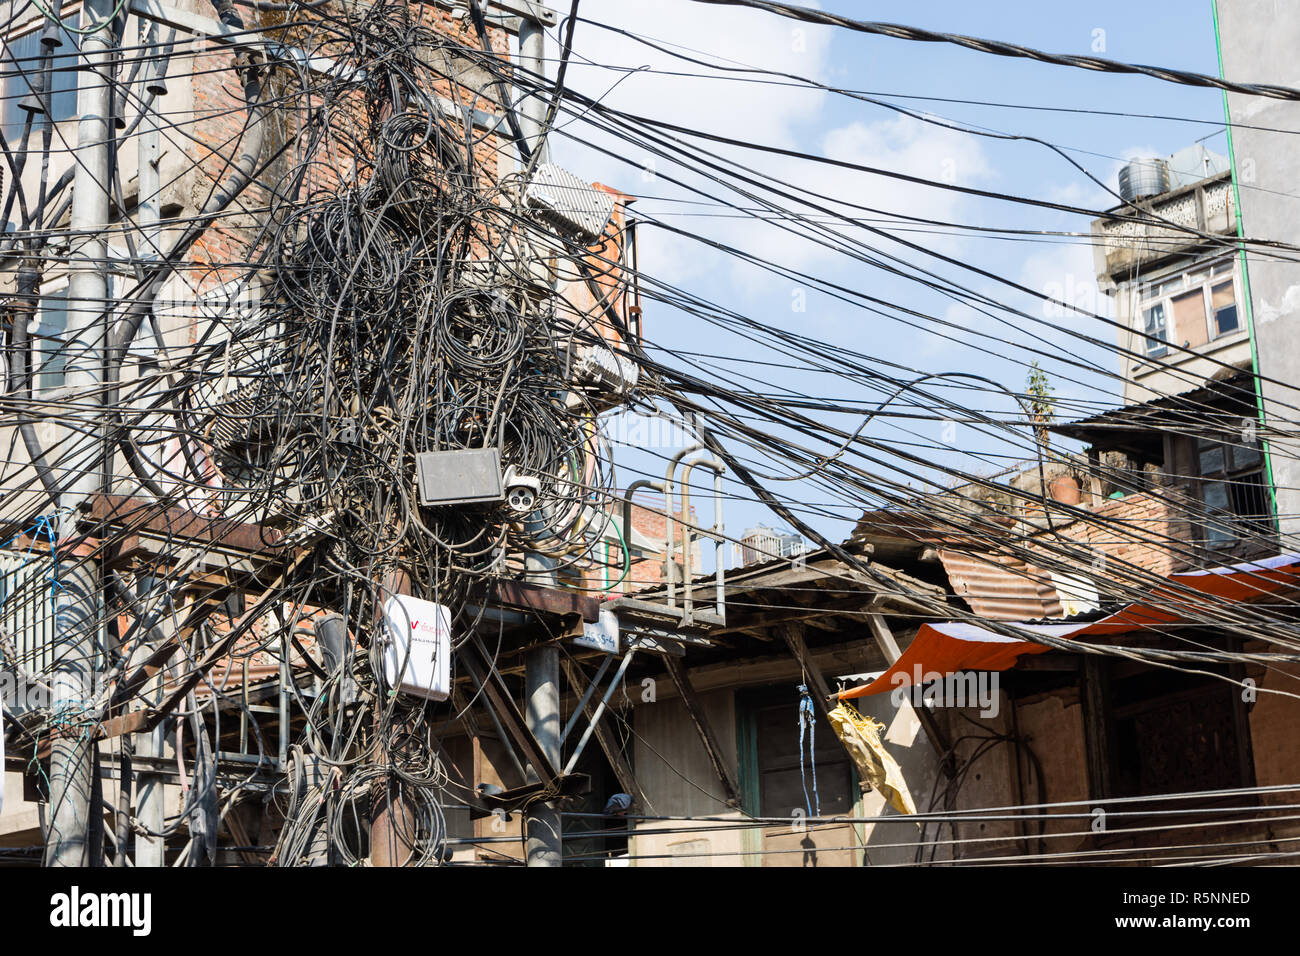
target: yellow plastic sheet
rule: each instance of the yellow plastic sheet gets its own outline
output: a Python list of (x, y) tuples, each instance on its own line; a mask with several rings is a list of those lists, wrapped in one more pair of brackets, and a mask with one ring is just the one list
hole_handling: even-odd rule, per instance
[(849, 704), (842, 702), (827, 715), (830, 723), (854, 762), (862, 778), (882, 794), (895, 809), (904, 814), (916, 814), (916, 809), (899, 764), (885, 748), (880, 736), (885, 725), (869, 717), (865, 717)]

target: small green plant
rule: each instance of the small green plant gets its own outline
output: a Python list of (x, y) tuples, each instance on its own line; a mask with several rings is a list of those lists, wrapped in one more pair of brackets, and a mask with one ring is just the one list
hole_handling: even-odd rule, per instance
[(1029, 400), (1030, 419), (1038, 442), (1046, 448), (1049, 443), (1049, 428), (1055, 419), (1054, 412), (1056, 400), (1053, 396), (1054, 390), (1047, 375), (1040, 367), (1037, 361), (1032, 361), (1029, 368), (1026, 389)]

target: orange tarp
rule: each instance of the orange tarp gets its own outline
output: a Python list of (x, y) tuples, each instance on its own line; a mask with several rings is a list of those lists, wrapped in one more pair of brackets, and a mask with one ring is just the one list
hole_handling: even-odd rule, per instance
[(967, 670), (1001, 671), (1013, 667), (1022, 655), (1043, 653), (1051, 648), (1031, 640), (1034, 634), (1061, 639), (1127, 633), (1198, 618), (1217, 609), (1248, 603), (1300, 584), (1300, 555), (1289, 554), (1231, 566), (1172, 574), (1142, 602), (1129, 605), (1095, 622), (1075, 624), (1009, 623), (1004, 626), (1025, 632), (1025, 639), (1000, 634), (974, 623), (958, 622), (922, 625), (913, 641), (892, 666), (871, 683), (839, 693), (841, 699), (873, 695), (915, 682), (917, 674), (925, 680)]

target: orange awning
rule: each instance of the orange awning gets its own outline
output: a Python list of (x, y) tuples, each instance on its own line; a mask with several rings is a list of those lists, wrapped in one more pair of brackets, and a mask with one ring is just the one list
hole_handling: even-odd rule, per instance
[(890, 668), (870, 683), (838, 694), (843, 699), (872, 695), (918, 682), (923, 683), (963, 670), (1001, 671), (1013, 667), (1022, 655), (1043, 653), (1051, 648), (1031, 640), (1034, 634), (1060, 639), (1129, 633), (1161, 625), (1189, 620), (1211, 609), (1250, 602), (1300, 583), (1300, 554), (1287, 554), (1231, 566), (1171, 574), (1166, 583), (1155, 587), (1146, 601), (1131, 604), (1099, 620), (1086, 623), (1004, 623), (1028, 635), (1024, 639), (1000, 634), (974, 623), (960, 622), (921, 625), (912, 643)]

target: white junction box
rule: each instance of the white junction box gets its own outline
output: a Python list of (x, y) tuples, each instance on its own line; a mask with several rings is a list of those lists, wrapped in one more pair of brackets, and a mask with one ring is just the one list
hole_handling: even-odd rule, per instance
[(390, 687), (399, 692), (437, 701), (447, 700), (451, 689), (450, 671), (451, 641), (450, 613), (447, 607), (407, 595), (393, 595), (384, 606), (385, 637), (384, 658), (385, 678)]

